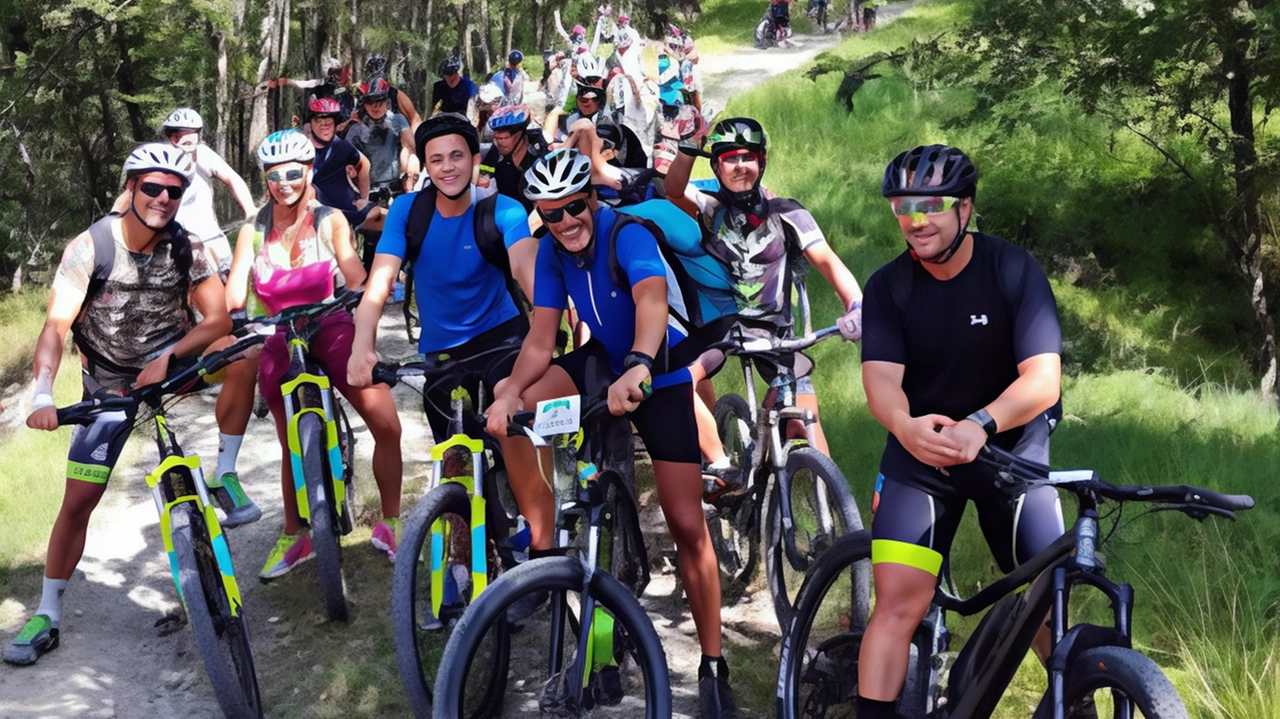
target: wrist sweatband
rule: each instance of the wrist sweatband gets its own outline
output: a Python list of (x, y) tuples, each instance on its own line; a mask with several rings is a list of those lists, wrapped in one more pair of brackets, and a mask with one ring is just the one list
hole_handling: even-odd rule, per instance
[(654, 358), (642, 352), (632, 350), (625, 356), (623, 363), (624, 372), (629, 370), (634, 367), (640, 365), (644, 366), (651, 375), (652, 373)]
[(48, 371), (42, 373), (33, 383), (33, 396), (31, 402), (30, 409), (34, 411), (41, 408), (54, 405), (51, 383)]
[(984, 408), (976, 411), (965, 418), (978, 424), (982, 428), (989, 438), (994, 436), (999, 432), (995, 421), (988, 412)]
[(847, 312), (852, 312), (853, 310), (861, 308), (862, 306), (860, 299), (856, 299), (851, 302), (846, 311)]

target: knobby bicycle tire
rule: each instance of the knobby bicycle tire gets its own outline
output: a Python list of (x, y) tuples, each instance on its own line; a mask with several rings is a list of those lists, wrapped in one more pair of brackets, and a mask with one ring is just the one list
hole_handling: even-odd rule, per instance
[[(720, 569), (722, 592), (730, 596), (741, 594), (753, 579), (760, 560), (759, 492), (754, 489), (742, 495), (720, 499), (705, 509), (704, 513)], [(718, 434), (731, 460), (740, 470), (740, 481), (750, 482), (760, 449), (754, 446), (755, 430), (747, 402), (740, 395), (729, 393), (717, 398), (714, 413)]]
[[(422, 623), (431, 613), (430, 561), (432, 525), (437, 518), (453, 515), (470, 526), (470, 497), (462, 485), (450, 482), (435, 487), (411, 510), (402, 530), (397, 562), (394, 569), (391, 602), (391, 616), (397, 663), (401, 681), (415, 717), (431, 716), (433, 696), (431, 684), (435, 680), (441, 654), (455, 622), (465, 607), (465, 598), (455, 607), (442, 607), (439, 628), (430, 628)], [(501, 710), (503, 695), (499, 685), (505, 681), (509, 656), (509, 634), (505, 622), (499, 625), (495, 633), (494, 660), (485, 695), (493, 698), (492, 702), (482, 704), (472, 716), (497, 716)], [(491, 579), (495, 577), (500, 566), (494, 559), (492, 551), (487, 553)], [(470, 556), (458, 561), (470, 571)], [(446, 556), (454, 550), (451, 546), (443, 549)]]
[[(766, 574), (780, 628), (786, 629), (793, 607), (792, 595), (797, 594), (802, 575), (809, 567), (795, 567), (786, 552), (780, 501), (780, 492), (790, 492), (796, 548), (809, 566), (829, 548), (838, 537), (864, 528), (856, 503), (845, 477), (829, 457), (810, 447), (799, 447), (789, 451), (786, 463), (787, 480), (775, 482), (764, 520)], [(830, 521), (834, 535), (828, 536), (816, 530), (808, 520), (821, 520), (815, 496), (813, 518), (796, 510), (805, 508), (805, 489), (816, 493), (819, 486), (826, 487), (826, 518)], [(869, 592), (870, 571), (869, 562), (854, 568), (853, 576), (859, 587), (859, 593)], [(812, 484), (796, 481), (803, 471), (812, 476)]]
[[(776, 716), (785, 719), (806, 716), (830, 716), (827, 710), (853, 701), (857, 686), (857, 660), (870, 602), (869, 587), (862, 588), (850, 578), (848, 614), (842, 598), (838, 603), (829, 601), (830, 592), (849, 575), (850, 569), (860, 564), (869, 567), (871, 552), (870, 532), (856, 531), (839, 538), (811, 567), (800, 589), (790, 625), (784, 628), (777, 686)], [(821, 613), (834, 613), (829, 625), (843, 628), (840, 633), (820, 639), (820, 649), (809, 650), (810, 637)], [(848, 704), (848, 713), (838, 716), (852, 716), (852, 704)]]
[(339, 523), (340, 532), (343, 536), (354, 529), (354, 455), (356, 438), (352, 431), (343, 401), (335, 397), (333, 405), (338, 437), (340, 452), (343, 464), (342, 479), (346, 486), (343, 510)]
[(324, 428), (321, 418), (315, 412), (306, 412), (298, 419), (297, 430), (308, 505), (311, 540), (316, 556), (317, 573), (327, 614), (331, 620), (344, 621), (348, 620), (348, 609), (345, 592), (345, 582), (342, 574), (340, 538), (336, 523), (330, 485), (331, 478), (325, 457), (327, 453)]
[[(602, 572), (593, 573), (589, 582), (585, 582), (585, 569), (577, 557), (551, 557), (528, 561), (507, 572), (468, 608), (449, 639), (436, 680), (433, 716), (439, 719), (453, 719), (461, 714), (461, 695), (481, 640), (495, 622), (505, 622), (508, 608), (523, 597), (544, 593), (565, 595), (581, 593), (585, 589), (598, 605), (612, 614), (615, 629), (627, 638), (630, 657), (634, 659), (644, 684), (644, 716), (655, 719), (670, 717), (672, 713), (670, 682), (664, 650), (649, 618), (630, 591), (610, 575)], [(560, 603), (553, 595), (548, 604)]]
[[(1091, 697), (1095, 691), (1110, 689), (1114, 702), (1131, 701), (1146, 719), (1187, 719), (1188, 713), (1174, 687), (1155, 662), (1139, 651), (1117, 646), (1105, 646), (1084, 650), (1073, 660), (1064, 677), (1064, 703), (1067, 708), (1066, 716), (1073, 716), (1081, 701)], [(1047, 692), (1033, 715), (1034, 719), (1047, 719), (1053, 716), (1053, 704)]]
[(233, 616), (216, 558), (203, 522), (189, 505), (181, 505), (173, 511), (172, 545), (178, 568), (178, 579), (188, 620), (216, 698), (225, 716), (231, 719), (259, 719), (263, 716), (260, 696), (252, 656), (246, 619), (242, 607), (238, 615)]

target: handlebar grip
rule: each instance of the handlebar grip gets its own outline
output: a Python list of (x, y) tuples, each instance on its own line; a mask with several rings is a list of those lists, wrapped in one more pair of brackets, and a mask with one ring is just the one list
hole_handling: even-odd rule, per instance
[(1226, 495), (1211, 491), (1192, 487), (1190, 492), (1200, 496), (1201, 503), (1229, 511), (1238, 511), (1251, 509), (1255, 506), (1254, 499), (1249, 495)]
[(373, 382), (386, 384), (390, 387), (395, 387), (399, 382), (399, 377), (395, 367), (382, 362), (376, 362), (371, 372)]
[(64, 426), (70, 424), (87, 425), (91, 424), (93, 420), (91, 416), (77, 416), (86, 403), (81, 403), (56, 409), (58, 426)]

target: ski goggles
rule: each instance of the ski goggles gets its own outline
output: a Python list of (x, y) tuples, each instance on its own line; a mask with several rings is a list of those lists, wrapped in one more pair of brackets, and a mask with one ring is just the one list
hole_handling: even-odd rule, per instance
[(538, 213), (543, 219), (546, 224), (552, 224), (562, 222), (566, 212), (570, 215), (575, 217), (582, 214), (588, 208), (588, 203), (586, 198), (580, 198), (564, 205), (558, 208), (550, 210), (546, 210), (541, 207), (536, 208)]
[(158, 183), (144, 182), (139, 185), (140, 191), (145, 195), (152, 198), (158, 197), (163, 193), (167, 193), (168, 199), (172, 201), (180, 199), (186, 190), (183, 186), (167, 185)]
[(270, 182), (278, 184), (282, 182), (295, 182), (301, 180), (304, 175), (303, 170), (294, 168), (286, 171), (273, 171), (267, 174), (266, 178)]
[(952, 209), (960, 202), (960, 198), (940, 196), (914, 197), (905, 196), (893, 198), (890, 201), (896, 215), (903, 217), (913, 217), (917, 215), (924, 215), (939, 214)]

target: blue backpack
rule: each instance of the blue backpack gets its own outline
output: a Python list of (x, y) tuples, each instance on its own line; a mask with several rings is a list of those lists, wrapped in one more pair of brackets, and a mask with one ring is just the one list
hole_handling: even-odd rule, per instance
[(701, 230), (697, 222), (668, 200), (656, 199), (616, 209), (617, 216), (610, 231), (609, 246), (609, 270), (611, 280), (620, 288), (629, 289), (631, 285), (617, 257), (616, 246), (619, 230), (631, 224), (640, 223), (655, 236), (667, 271), (669, 312), (678, 322), (688, 339), (671, 350), (679, 357), (671, 361), (671, 366), (682, 366), (691, 362), (711, 343), (721, 339), (738, 318), (735, 286), (727, 267), (703, 249)]

